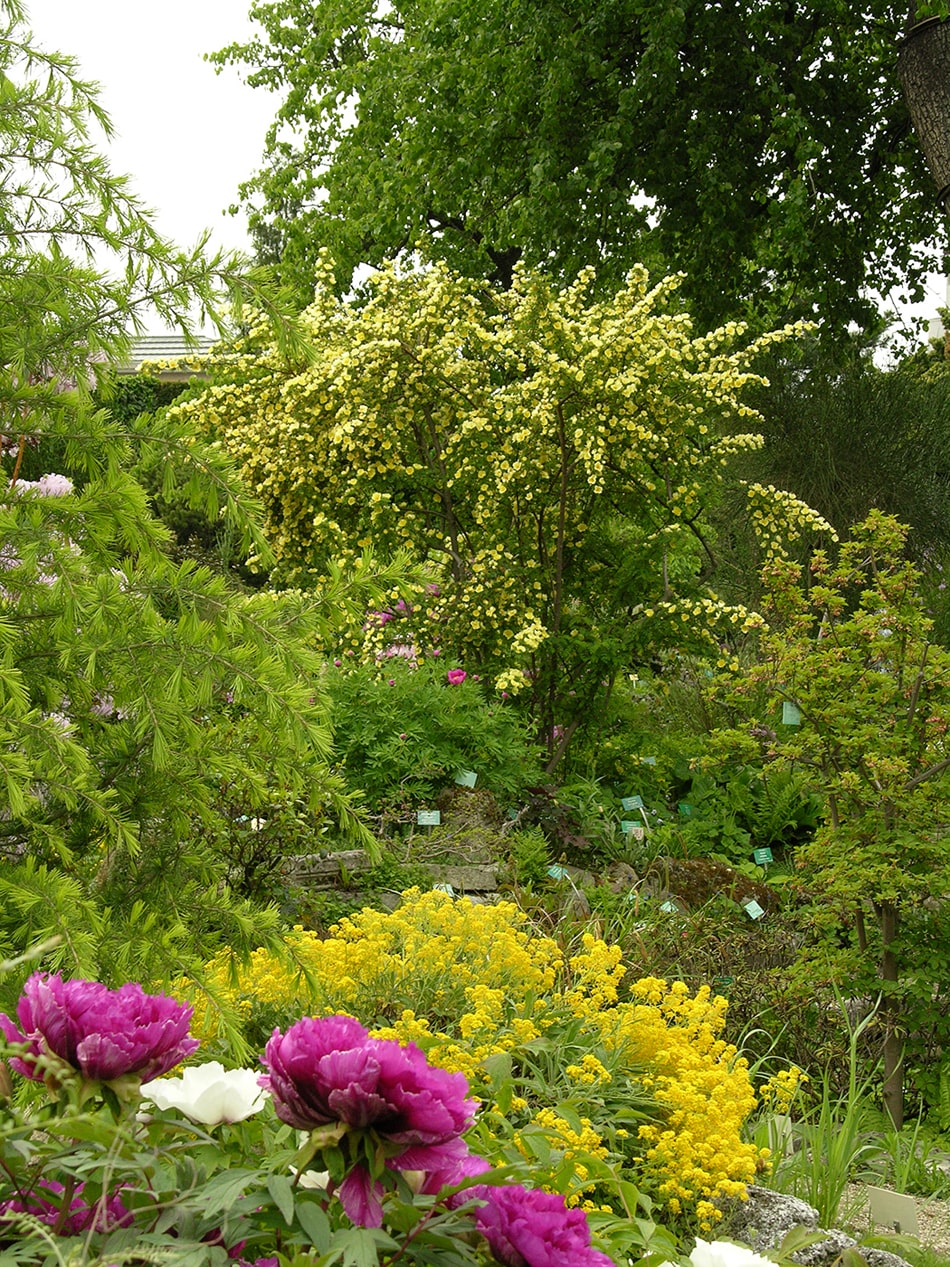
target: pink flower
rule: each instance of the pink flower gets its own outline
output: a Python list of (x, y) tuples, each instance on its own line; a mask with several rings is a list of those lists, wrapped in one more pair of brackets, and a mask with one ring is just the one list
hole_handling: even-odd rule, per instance
[(16, 1012), (22, 1033), (8, 1016), (0, 1013), (0, 1028), (8, 1042), (29, 1045), (26, 1053), (9, 1061), (17, 1071), (34, 1080), (43, 1080), (45, 1072), (36, 1070), (36, 1062), (42, 1055), (53, 1054), (90, 1081), (108, 1082), (131, 1074), (143, 1083), (160, 1076), (192, 1054), (201, 1044), (187, 1034), (193, 1009), (165, 995), (147, 995), (138, 983), (129, 983), (113, 991), (100, 983), (81, 980), (64, 981), (59, 975), (35, 974), (27, 980)]
[[(438, 1148), (428, 1149), (427, 1167), (414, 1167), (413, 1149), (408, 1150), (389, 1164), (404, 1172), (418, 1169), (422, 1175), (418, 1190), (422, 1194), (437, 1195), (444, 1188), (457, 1185), (466, 1179), (482, 1174), (491, 1169), (489, 1163), (479, 1155), (471, 1153), (463, 1138), (456, 1138)], [(465, 1191), (448, 1200), (451, 1207), (469, 1199), (470, 1193)]]
[(493, 1257), (504, 1267), (613, 1267), (612, 1260), (605, 1254), (592, 1248), (586, 1214), (577, 1208), (567, 1208), (563, 1196), (517, 1186), (485, 1187), (470, 1188), (469, 1194), (484, 1199), (485, 1205), (475, 1210), (475, 1224), (488, 1243)]
[[(468, 1084), (463, 1075), (450, 1073), (430, 1066), (421, 1050), (413, 1044), (403, 1046), (392, 1040), (371, 1039), (363, 1026), (350, 1017), (334, 1016), (303, 1019), (282, 1034), (275, 1030), (265, 1049), (264, 1063), (269, 1071), (259, 1082), (272, 1093), (277, 1117), (297, 1129), (311, 1131), (336, 1124), (347, 1130), (369, 1129), (387, 1143), (401, 1146), (388, 1163), (397, 1169), (434, 1170), (458, 1160), (443, 1149), (470, 1126), (478, 1103), (467, 1098)], [(356, 1165), (346, 1177), (337, 1192), (349, 1218), (363, 1226), (380, 1226), (382, 1188), (362, 1165)]]
[(97, 1232), (108, 1232), (115, 1228), (126, 1226), (132, 1222), (133, 1216), (125, 1207), (119, 1195), (109, 1196), (105, 1193), (90, 1206), (83, 1198), (83, 1183), (76, 1186), (65, 1217), (62, 1212), (64, 1185), (54, 1180), (40, 1179), (33, 1188), (16, 1198), (0, 1203), (0, 1212), (28, 1214), (46, 1226), (58, 1229), (62, 1236), (78, 1236), (91, 1228)]
[(467, 677), (467, 673), (461, 669), (452, 669), (447, 672), (447, 680), (450, 685), (458, 685), (465, 681)]

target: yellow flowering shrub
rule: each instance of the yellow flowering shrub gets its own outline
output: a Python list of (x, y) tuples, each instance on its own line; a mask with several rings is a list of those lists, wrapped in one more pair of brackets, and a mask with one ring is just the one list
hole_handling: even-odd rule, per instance
[[(523, 1154), (538, 1132), (548, 1141), (570, 1200), (603, 1200), (598, 1175), (588, 1172), (592, 1162), (612, 1161), (674, 1213), (689, 1214), (706, 1231), (719, 1217), (715, 1201), (745, 1194), (745, 1186), (765, 1164), (765, 1155), (741, 1138), (742, 1126), (757, 1102), (747, 1064), (721, 1036), (727, 1003), (704, 987), (693, 995), (683, 983), (647, 978), (626, 984), (620, 948), (585, 933), (575, 954), (565, 957), (554, 941), (531, 930), (524, 914), (514, 904), (476, 905), (441, 892), (410, 890), (394, 913), (366, 909), (340, 922), (325, 939), (299, 928), (288, 937), (288, 947), (300, 970), (291, 975), (266, 950), (256, 952), (249, 967), (233, 975), (233, 965), (223, 954), (209, 966), (209, 981), (249, 1016), (262, 1009), (272, 1023), (287, 1024), (301, 1014), (349, 1013), (371, 1026), (376, 1035), (417, 1043), (436, 1065), (465, 1073), (485, 1101), (497, 1093), (501, 1068), (505, 1072), (504, 1112), (522, 1121), (508, 1141)], [(763, 1094), (767, 1103), (781, 1105), (793, 1093), (798, 1070), (779, 1073)]]
[[(235, 348), (223, 349), (204, 363), (212, 383), (171, 410), (197, 434), (207, 435), (231, 454), (264, 510), (280, 583), (310, 587), (337, 561), (353, 561), (369, 546), (379, 558), (404, 550), (429, 569), (432, 579), (392, 621), (356, 620), (344, 649), (371, 660), (395, 643), (476, 665), (500, 693), (519, 694), (550, 729), (589, 714), (612, 668), (688, 638), (713, 650), (724, 637), (759, 624), (753, 613), (725, 602), (700, 585), (705, 520), (719, 493), (724, 466), (762, 442), (749, 428), (758, 417), (742, 398), (747, 387), (764, 381), (751, 368), (764, 347), (802, 332), (793, 326), (743, 346), (744, 328), (734, 323), (699, 338), (677, 300), (678, 277), (652, 284), (644, 267), (634, 268), (616, 294), (602, 297), (591, 268), (563, 289), (544, 275), (518, 267), (506, 292), (460, 276), (442, 264), (406, 274), (385, 266), (369, 281), (358, 303), (334, 298), (332, 265), (323, 260), (314, 303), (299, 317), (299, 333), (311, 352), (295, 354), (260, 321)], [(820, 522), (790, 494), (764, 496), (755, 488), (753, 523), (770, 542)], [(550, 673), (558, 667), (557, 696), (552, 695)]]
[(742, 1197), (766, 1158), (754, 1144), (741, 1142), (741, 1127), (758, 1102), (745, 1060), (720, 1037), (728, 1002), (704, 985), (692, 996), (684, 983), (648, 978), (633, 982), (630, 991), (632, 998), (608, 1012), (601, 1012), (596, 1020), (604, 1043), (650, 1065), (651, 1071), (644, 1079), (665, 1111), (663, 1123), (641, 1125), (638, 1136), (647, 1146), (643, 1167), (655, 1181), (657, 1194), (674, 1212), (704, 1204), (699, 1216), (714, 1220), (712, 1201), (722, 1197)]

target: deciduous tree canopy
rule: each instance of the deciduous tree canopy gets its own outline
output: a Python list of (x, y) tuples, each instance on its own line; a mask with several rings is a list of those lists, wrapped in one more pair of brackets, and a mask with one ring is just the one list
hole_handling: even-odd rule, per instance
[(315, 250), (328, 244), (344, 285), (361, 262), (377, 263), (422, 240), (461, 271), (507, 282), (515, 259), (568, 276), (594, 262), (604, 284), (614, 285), (634, 261), (688, 272), (683, 292), (702, 327), (745, 312), (770, 324), (801, 315), (819, 316), (828, 329), (843, 331), (849, 319), (872, 325), (876, 310), (865, 289), (915, 288), (938, 261), (939, 205), (910, 127), (894, 66), (907, 8), (886, 0), (765, 0), (761, 3), (643, 0), (558, 3), (544, 0), (283, 0), (251, 6), (264, 38), (216, 53), (215, 61), (248, 67), (248, 81), (282, 95), (263, 168), (243, 189), (261, 256), (281, 262), (287, 277), (309, 295)]

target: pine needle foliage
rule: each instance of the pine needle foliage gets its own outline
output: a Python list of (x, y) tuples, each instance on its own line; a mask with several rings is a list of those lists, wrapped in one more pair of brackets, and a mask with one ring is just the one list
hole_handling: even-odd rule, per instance
[[(367, 831), (327, 763), (331, 740), (318, 647), (333, 619), (334, 591), (376, 592), (369, 561), (318, 596), (245, 594), (207, 568), (170, 558), (168, 530), (154, 514), (141, 475), (160, 468), (163, 487), (230, 528), (244, 551), (267, 556), (258, 513), (221, 454), (160, 416), (123, 422), (93, 404), (93, 389), (109, 372), (147, 310), (186, 330), (194, 311), (218, 309), (224, 290), (244, 287), (237, 260), (178, 250), (161, 238), (123, 180), (113, 175), (91, 139), (110, 123), (70, 58), (37, 50), (15, 0), (0, 1), (0, 164), (7, 173), (0, 201), (0, 954), (17, 957), (39, 942), (50, 942), (43, 965), (112, 982), (133, 979), (156, 983), (199, 973), (201, 963), (224, 944), (239, 953), (274, 937), (278, 910), (233, 897), (224, 850), (235, 787), (249, 816), (292, 798), (318, 830), (329, 821), (347, 838), (366, 844)], [(3, 987), (16, 992), (17, 973)]]

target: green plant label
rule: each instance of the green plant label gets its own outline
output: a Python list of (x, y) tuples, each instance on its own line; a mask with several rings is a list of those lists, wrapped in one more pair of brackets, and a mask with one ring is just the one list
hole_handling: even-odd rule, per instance
[(621, 799), (622, 808), (627, 811), (637, 809), (643, 809), (644, 805), (643, 798), (637, 795), (626, 797)]
[(692, 812), (692, 805), (681, 801), (678, 805), (678, 810), (679, 814), (685, 817), (691, 816)]
[(454, 896), (455, 892), (452, 885), (447, 883), (437, 883), (432, 886), (433, 890), (445, 893), (450, 896)]
[(782, 710), (782, 724), (790, 726), (796, 726), (800, 724), (801, 720), (801, 715), (799, 707), (790, 701), (783, 701)]
[(475, 788), (477, 780), (477, 773), (469, 770), (461, 770), (455, 775), (454, 782), (458, 785), (469, 788)]
[(637, 823), (633, 820), (621, 820), (620, 825), (621, 832), (624, 834), (632, 834), (637, 825)]
[(515, 808), (511, 807), (508, 811), (508, 820), (514, 821), (518, 816), (519, 811)]
[(547, 875), (552, 879), (557, 881), (567, 879), (568, 877), (568, 872), (562, 865), (554, 864), (547, 869)]
[(744, 908), (748, 915), (754, 920), (761, 919), (765, 913), (764, 909), (754, 898), (744, 904)]
[(674, 902), (670, 900), (665, 900), (660, 906), (660, 910), (669, 913), (675, 913), (679, 910)]
[(761, 847), (753, 849), (753, 858), (755, 863), (761, 866), (769, 864), (773, 862), (773, 854), (770, 847)]
[(421, 826), (436, 826), (441, 824), (441, 812), (438, 810), (421, 810), (417, 812), (417, 824)]
[(734, 976), (719, 976), (714, 978), (712, 984), (714, 993), (727, 996), (731, 985), (733, 984)]
[(657, 760), (656, 756), (642, 756), (640, 759), (642, 764), (650, 766), (656, 766)]
[(869, 1185), (865, 1188), (869, 1198), (870, 1216), (872, 1224), (884, 1224), (892, 1228), (899, 1234), (917, 1235), (918, 1224), (916, 1203), (912, 1197)]

